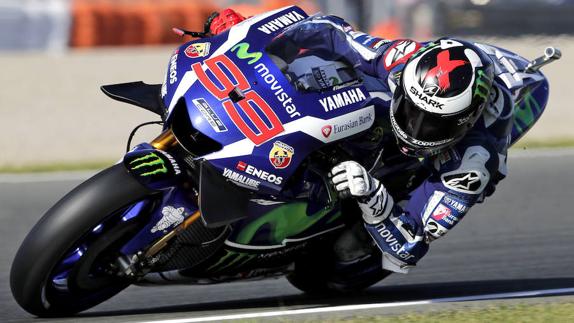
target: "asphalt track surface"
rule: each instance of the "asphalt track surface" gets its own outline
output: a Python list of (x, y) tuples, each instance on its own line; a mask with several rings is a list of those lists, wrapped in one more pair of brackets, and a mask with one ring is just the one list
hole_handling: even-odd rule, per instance
[[(138, 322), (274, 311), (286, 311), (355, 304), (392, 303), (388, 309), (382, 308), (375, 312), (380, 315), (418, 310), (417, 301), (446, 298), (445, 303), (430, 305), (436, 308), (448, 306), (452, 298), (536, 290), (562, 289), (562, 295), (574, 295), (574, 218), (571, 206), (574, 201), (574, 150), (543, 151), (530, 150), (516, 152), (509, 162), (509, 177), (499, 185), (497, 193), (484, 204), (474, 207), (464, 220), (446, 237), (433, 243), (430, 252), (409, 275), (395, 274), (361, 294), (352, 296), (314, 297), (305, 296), (282, 279), (203, 286), (131, 287), (112, 299), (72, 319), (78, 322)], [(83, 176), (69, 175), (43, 177), (39, 175), (0, 176), (0, 322), (45, 321), (33, 318), (19, 307), (12, 298), (9, 288), (9, 268), (18, 246), (32, 226), (51, 205), (79, 182), (75, 177)], [(278, 316), (283, 320), (308, 319), (309, 315)], [(373, 312), (359, 307), (346, 315), (361, 315)], [(327, 311), (314, 319), (325, 319), (332, 315)], [(547, 298), (541, 301), (552, 301), (564, 298)], [(399, 311), (393, 304), (404, 304)]]

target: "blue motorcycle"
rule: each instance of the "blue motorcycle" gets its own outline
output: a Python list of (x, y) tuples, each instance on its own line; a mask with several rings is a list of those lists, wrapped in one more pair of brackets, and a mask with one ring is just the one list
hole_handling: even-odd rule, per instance
[[(137, 82), (103, 86), (102, 90), (110, 97), (151, 111), (162, 117), (163, 131), (153, 142), (140, 144), (129, 150), (120, 162), (82, 183), (53, 206), (32, 229), (22, 244), (14, 260), (11, 272), (11, 288), (16, 301), (27, 311), (38, 316), (65, 316), (88, 309), (110, 298), (131, 284), (202, 284), (285, 275), (294, 286), (307, 293), (348, 292), (363, 289), (385, 278), (389, 273), (381, 268), (381, 255), (361, 226), (359, 210), (352, 203), (338, 200), (328, 184), (327, 172), (336, 164), (349, 158), (345, 145), (353, 140), (375, 141), (392, 134), (388, 121), (389, 98), (371, 94), (366, 85), (368, 76), (356, 71), (344, 61), (334, 63), (347, 77), (343, 80), (324, 79), (325, 84), (317, 84), (313, 69), (306, 72), (309, 59), (321, 59), (310, 55), (298, 60), (284, 59), (286, 48), (281, 35), (286, 28), (293, 28), (309, 17), (300, 8), (293, 6), (253, 17), (214, 37), (199, 39), (183, 44), (171, 55), (164, 84), (153, 85)], [(503, 49), (482, 44), (501, 63), (499, 76), (515, 95), (513, 142), (519, 139), (540, 117), (548, 99), (548, 83), (537, 68), (560, 55), (550, 48), (545, 56), (532, 62)], [(392, 182), (386, 187), (404, 187), (419, 164), (415, 159), (410, 167), (402, 167), (384, 176)], [(350, 261), (341, 261), (339, 246), (346, 246), (348, 254), (360, 248), (363, 256)], [(355, 246), (346, 240), (350, 235), (362, 243)], [(370, 168), (376, 172), (376, 160)]]

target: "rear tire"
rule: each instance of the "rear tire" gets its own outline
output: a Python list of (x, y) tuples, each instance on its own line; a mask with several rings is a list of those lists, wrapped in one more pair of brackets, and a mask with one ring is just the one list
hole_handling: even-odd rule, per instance
[[(287, 275), (288, 281), (295, 287), (308, 294), (319, 295), (331, 295), (334, 293), (353, 293), (358, 292), (378, 282), (388, 276), (391, 273), (382, 268), (382, 254), (377, 248), (373, 246), (369, 236), (364, 236), (368, 245), (362, 257), (358, 255), (350, 261), (342, 262), (336, 254), (333, 241), (324, 242), (314, 247), (311, 252), (301, 255), (295, 262), (294, 271)], [(365, 232), (358, 232), (349, 230), (345, 233), (352, 235), (368, 234)], [(353, 226), (360, 231), (364, 230), (362, 224)], [(359, 238), (355, 243), (361, 243)], [(352, 242), (346, 241), (347, 245)]]
[(64, 295), (52, 286), (52, 275), (67, 253), (78, 244), (81, 239), (109, 216), (138, 201), (155, 194), (137, 182), (127, 171), (123, 165), (118, 164), (103, 171), (78, 186), (58, 202), (45, 214), (26, 237), (16, 255), (11, 269), (10, 280), (12, 294), (20, 306), (31, 314), (45, 317), (70, 315), (92, 307), (108, 299), (128, 286), (130, 281), (103, 277), (94, 280), (87, 272), (104, 251), (108, 251), (127, 239), (137, 230), (134, 223), (122, 224), (113, 227), (92, 243), (70, 271), (68, 279), (69, 289)]

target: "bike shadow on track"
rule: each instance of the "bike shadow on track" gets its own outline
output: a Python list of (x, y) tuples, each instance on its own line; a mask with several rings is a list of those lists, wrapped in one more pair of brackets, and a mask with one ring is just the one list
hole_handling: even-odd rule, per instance
[(210, 302), (195, 304), (172, 306), (165, 306), (148, 308), (113, 311), (92, 312), (81, 314), (75, 317), (93, 317), (147, 314), (160, 314), (184, 312), (194, 312), (201, 313), (225, 310), (246, 309), (254, 309), (264, 308), (269, 311), (270, 308), (287, 309), (287, 307), (306, 308), (362, 304), (385, 303), (427, 300), (432, 299), (471, 296), (539, 290), (567, 288), (574, 288), (574, 278), (550, 278), (542, 279), (502, 280), (424, 284), (391, 286), (375, 286), (361, 292), (352, 294), (343, 294), (324, 296), (314, 296), (304, 294), (281, 297), (247, 298), (239, 300), (220, 302)]

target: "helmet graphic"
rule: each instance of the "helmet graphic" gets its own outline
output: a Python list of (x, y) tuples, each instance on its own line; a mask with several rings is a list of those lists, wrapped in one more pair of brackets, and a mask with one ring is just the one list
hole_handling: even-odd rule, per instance
[(417, 52), (407, 61), (400, 78), (400, 83), (395, 90), (391, 106), (390, 119), (401, 152), (410, 156), (425, 157), (436, 154), (460, 140), (474, 124), (481, 114), (488, 101), (493, 80), (492, 60), (473, 44), (465, 41), (444, 38), (428, 44)]

